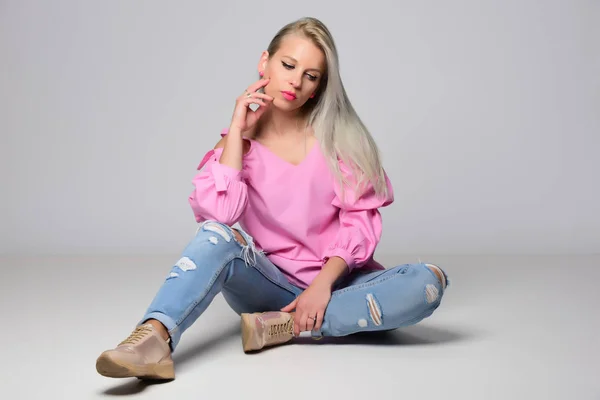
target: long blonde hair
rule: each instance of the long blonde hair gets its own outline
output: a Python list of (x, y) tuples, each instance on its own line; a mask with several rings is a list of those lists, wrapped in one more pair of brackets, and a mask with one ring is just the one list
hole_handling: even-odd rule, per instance
[(326, 69), (314, 98), (310, 99), (303, 105), (302, 114), (307, 116), (307, 124), (312, 127), (334, 175), (342, 187), (349, 184), (340, 170), (338, 158), (352, 170), (354, 188), (359, 194), (363, 192), (366, 184), (370, 182), (373, 186), (377, 196), (387, 196), (388, 192), (378, 147), (370, 133), (355, 111), (347, 95), (340, 76), (338, 52), (333, 38), (327, 27), (318, 19), (311, 17), (304, 17), (282, 27), (272, 39), (267, 50), (270, 57), (276, 53), (285, 37), (291, 34), (299, 34), (310, 40), (324, 53), (326, 60)]

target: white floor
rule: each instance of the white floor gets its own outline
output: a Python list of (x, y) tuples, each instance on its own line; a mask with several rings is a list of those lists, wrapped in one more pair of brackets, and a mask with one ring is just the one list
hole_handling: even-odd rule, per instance
[[(436, 262), (445, 269), (453, 281), (441, 306), (432, 316), (419, 324), (387, 334), (319, 341), (301, 337), (296, 344), (272, 348), (260, 353), (247, 355), (242, 352), (238, 318), (219, 295), (207, 311), (184, 336), (175, 356), (177, 378), (173, 381), (161, 384), (147, 384), (135, 379), (109, 379), (95, 373), (95, 359), (102, 350), (113, 347), (128, 335), (178, 256), (155, 257), (52, 257), (38, 258), (8, 257), (0, 258), (2, 273), (0, 297), (3, 315), (0, 333), (3, 345), (0, 367), (0, 399), (91, 399), (123, 396), (148, 399), (305, 399), (309, 398), (356, 399), (600, 399), (600, 256), (546, 257), (420, 257), (424, 261)], [(386, 265), (414, 262), (416, 257), (378, 257)]]

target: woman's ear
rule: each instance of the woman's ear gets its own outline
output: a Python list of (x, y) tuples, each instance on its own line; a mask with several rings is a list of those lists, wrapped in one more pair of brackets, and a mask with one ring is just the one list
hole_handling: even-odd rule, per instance
[(268, 62), (269, 53), (266, 50), (262, 52), (257, 68), (258, 68), (259, 74), (262, 73), (261, 77), (262, 76), (263, 76), (267, 66)]

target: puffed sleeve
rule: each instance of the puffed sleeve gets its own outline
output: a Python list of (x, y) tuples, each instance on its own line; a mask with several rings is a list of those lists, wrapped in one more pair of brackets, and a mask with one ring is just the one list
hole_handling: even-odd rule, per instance
[(242, 171), (220, 163), (219, 160), (224, 148), (216, 148), (207, 153), (196, 169), (201, 171), (192, 178), (194, 189), (189, 197), (189, 202), (193, 211), (196, 221), (215, 220), (227, 225), (233, 225), (240, 219), (246, 207), (248, 201), (247, 194), (247, 186), (243, 178)]
[[(344, 259), (350, 271), (361, 267), (371, 259), (380, 240), (382, 232), (382, 220), (379, 208), (391, 204), (394, 200), (393, 189), (388, 176), (384, 173), (388, 192), (386, 196), (377, 196), (373, 186), (369, 183), (359, 197), (352, 187), (345, 186), (343, 199), (340, 185), (335, 181), (335, 196), (331, 203), (339, 209), (339, 217), (340, 227), (334, 240), (328, 245), (323, 262), (336, 255)], [(355, 182), (351, 169), (340, 161), (340, 170), (350, 183)]]

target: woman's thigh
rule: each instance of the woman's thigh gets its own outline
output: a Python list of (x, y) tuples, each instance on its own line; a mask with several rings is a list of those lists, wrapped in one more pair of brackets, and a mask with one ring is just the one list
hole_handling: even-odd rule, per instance
[(234, 260), (234, 264), (231, 269), (222, 289), (223, 296), (232, 309), (238, 314), (245, 313), (272, 311), (277, 311), (292, 302), (303, 290), (291, 284), (279, 269), (262, 253), (254, 249), (252, 238), (244, 231), (231, 228), (237, 233), (239, 232), (246, 242), (250, 244), (250, 256)]

